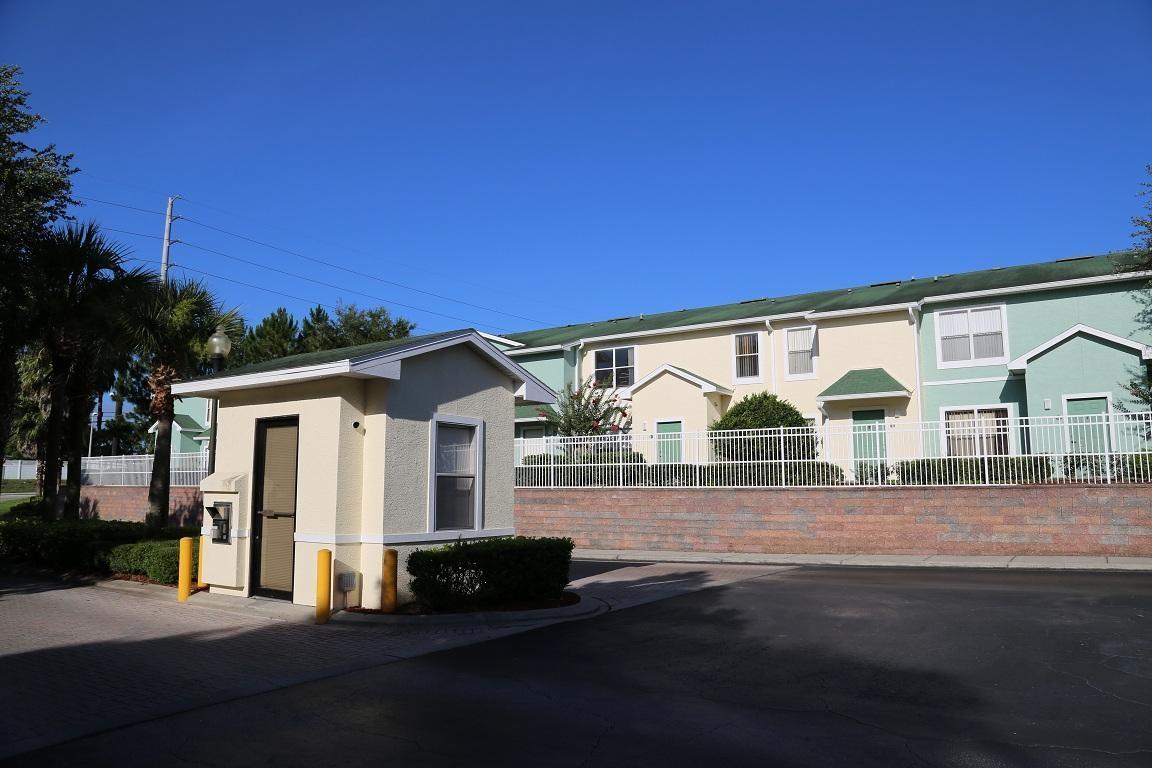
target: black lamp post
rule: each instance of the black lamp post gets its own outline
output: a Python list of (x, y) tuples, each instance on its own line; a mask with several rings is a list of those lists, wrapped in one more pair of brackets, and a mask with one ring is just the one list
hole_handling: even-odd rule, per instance
[[(214, 373), (223, 371), (225, 359), (231, 351), (232, 344), (223, 327), (219, 325), (215, 332), (208, 340), (208, 350), (211, 357)], [(215, 470), (216, 445), (219, 422), (218, 414), (219, 400), (213, 397), (212, 404), (212, 421), (210, 429), (209, 443), (208, 474), (213, 474)]]

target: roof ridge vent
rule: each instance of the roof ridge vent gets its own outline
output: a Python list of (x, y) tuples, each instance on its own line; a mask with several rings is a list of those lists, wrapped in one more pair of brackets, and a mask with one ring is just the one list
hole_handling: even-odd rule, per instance
[(739, 302), (741, 305), (748, 304), (770, 300), (766, 297), (761, 298), (745, 300)]
[(880, 287), (896, 285), (900, 285), (902, 281), (900, 280), (893, 280), (895, 281), (890, 281), (874, 283), (869, 286), (871, 287)]
[(1094, 257), (1090, 255), (1086, 255), (1084, 256), (1076, 256), (1057, 259), (1056, 263), (1072, 262), (1076, 261), (1092, 259)]

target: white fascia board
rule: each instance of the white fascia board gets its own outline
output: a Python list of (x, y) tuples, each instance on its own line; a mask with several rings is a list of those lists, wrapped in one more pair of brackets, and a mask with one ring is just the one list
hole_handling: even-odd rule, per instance
[(905, 389), (896, 391), (867, 393), (821, 397), (817, 397), (817, 402), (820, 403), (836, 401), (860, 400), (869, 399), (910, 397), (911, 393)]
[(197, 394), (208, 395), (221, 392), (289, 384), (332, 377), (347, 376), (363, 378), (399, 378), (399, 366), (376, 365), (366, 362), (360, 366), (360, 370), (355, 370), (351, 360), (343, 360), (330, 363), (242, 375), (208, 379), (203, 381), (179, 382), (172, 385), (173, 395)]
[(558, 399), (557, 394), (551, 389), (537, 381), (528, 380), (521, 383), (515, 392), (516, 401), (521, 404), (555, 404)]
[(919, 306), (931, 303), (937, 303), (961, 300), (975, 299), (1019, 293), (1043, 291), (1063, 288), (1144, 279), (1152, 277), (1152, 270), (1145, 270), (1092, 277), (1050, 282), (952, 294), (948, 294), (925, 297), (918, 302)]
[(509, 346), (515, 348), (525, 347), (524, 343), (515, 341), (501, 336), (480, 331), (477, 332), (484, 338), (492, 342)]
[(664, 328), (628, 333), (582, 338), (579, 343), (594, 343), (646, 337), (677, 334), (701, 330), (739, 326), (748, 326), (767, 323), (778, 320), (803, 319), (806, 313), (798, 312), (779, 315), (750, 317), (749, 318)]
[(505, 351), (504, 354), (510, 356), (517, 356), (541, 353), (561, 351), (565, 349), (564, 345), (557, 344), (538, 347), (524, 347)]
[(1082, 324), (1077, 324), (1040, 345), (1014, 359), (1007, 364), (1008, 370), (1013, 373), (1024, 373), (1030, 360), (1035, 358), (1076, 335), (1081, 333), (1087, 336), (1098, 338), (1139, 352), (1143, 361), (1152, 360), (1152, 348), (1148, 345)]
[(817, 312), (811, 312), (804, 315), (805, 320), (812, 320), (827, 319), (865, 315), (908, 311), (917, 307), (916, 302), (903, 303), (863, 307), (852, 309)]
[(717, 393), (731, 395), (732, 390), (701, 379), (684, 370), (669, 364), (665, 364), (647, 374), (627, 389), (629, 396), (663, 373), (668, 373), (697, 386), (701, 389), (702, 394)]

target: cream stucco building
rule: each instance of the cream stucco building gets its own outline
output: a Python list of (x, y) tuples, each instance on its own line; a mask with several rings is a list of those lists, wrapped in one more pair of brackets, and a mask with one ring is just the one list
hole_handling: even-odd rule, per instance
[(296, 603), (315, 604), (316, 551), (324, 547), (334, 552), (333, 605), (380, 606), (383, 552), (386, 546), (400, 551), (402, 586), (405, 557), (413, 548), (456, 540), (513, 534), (513, 413), (517, 405), (554, 403), (555, 393), (473, 330), (463, 330), (284, 358), (173, 386), (176, 394), (219, 398), (216, 471), (201, 483), (206, 509), (204, 571), (213, 591), (243, 595), (262, 594), (290, 598)]

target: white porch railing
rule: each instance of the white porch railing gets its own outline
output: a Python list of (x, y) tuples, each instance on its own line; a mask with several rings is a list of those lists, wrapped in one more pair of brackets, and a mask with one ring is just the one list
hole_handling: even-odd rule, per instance
[[(98, 457), (87, 457), (82, 460), (83, 480), (84, 485), (125, 486), (149, 486), (153, 460), (153, 454)], [(193, 452), (191, 453), (175, 453), (171, 454), (170, 486), (198, 486), (200, 482), (207, 474), (207, 452)]]
[(681, 486), (710, 487), (1014, 485), (1024, 483), (1099, 483), (1152, 481), (1152, 413), (1114, 414), (1095, 416), (1012, 418), (923, 422), (896, 420), (874, 425), (841, 424), (799, 428), (517, 439), (515, 447), (516, 487), (670, 487)]

